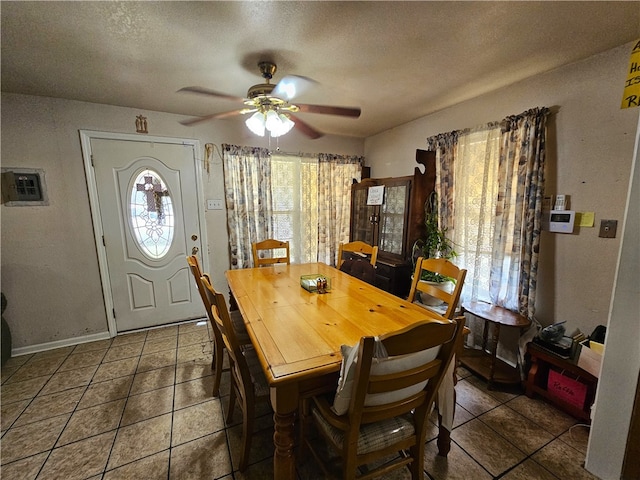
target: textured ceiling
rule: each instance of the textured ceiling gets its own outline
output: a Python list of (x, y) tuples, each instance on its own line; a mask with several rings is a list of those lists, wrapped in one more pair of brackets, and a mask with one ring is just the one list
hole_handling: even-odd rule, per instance
[[(207, 98), (176, 92), (180, 87), (198, 85), (244, 98), (249, 87), (262, 81), (256, 65), (259, 60), (272, 59), (279, 65), (274, 81), (287, 74), (303, 75), (319, 82), (296, 100), (306, 103), (362, 107), (362, 116), (356, 120), (316, 114), (299, 114), (304, 120), (325, 133), (364, 137), (383, 131), (476, 96), (640, 38), (640, 2), (267, 2), (22, 2), (1, 1), (1, 82), (2, 91), (55, 97), (190, 115), (204, 115), (232, 110), (240, 105), (227, 99)], [(215, 122), (241, 122), (240, 118), (215, 120)]]

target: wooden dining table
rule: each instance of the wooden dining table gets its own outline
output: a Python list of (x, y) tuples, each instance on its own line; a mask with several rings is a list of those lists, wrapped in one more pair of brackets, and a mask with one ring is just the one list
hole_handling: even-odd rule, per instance
[[(274, 479), (295, 479), (294, 434), (296, 415), (302, 397), (336, 390), (342, 358), (340, 352), (341, 345), (354, 345), (364, 336), (373, 336), (397, 330), (418, 321), (429, 319), (443, 319), (439, 315), (384, 291), (323, 263), (280, 265), (248, 269), (228, 270), (226, 276), (232, 294), (242, 315), (270, 387), (270, 398), (274, 413)], [(454, 395), (452, 379), (442, 397), (449, 406), (446, 421), (441, 422), (438, 443), (440, 455), (447, 455), (450, 444), (449, 432), (453, 419)], [(301, 275), (317, 275), (328, 277), (329, 283), (327, 293), (310, 292), (301, 287)]]

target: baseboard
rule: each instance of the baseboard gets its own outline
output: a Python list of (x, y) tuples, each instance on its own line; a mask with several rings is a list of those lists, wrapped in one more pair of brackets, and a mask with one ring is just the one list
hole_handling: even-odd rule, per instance
[(100, 333), (51, 342), (16, 348), (12, 348), (12, 357), (36, 353), (49, 350), (96, 341), (103, 340), (111, 338), (109, 332), (102, 332)]

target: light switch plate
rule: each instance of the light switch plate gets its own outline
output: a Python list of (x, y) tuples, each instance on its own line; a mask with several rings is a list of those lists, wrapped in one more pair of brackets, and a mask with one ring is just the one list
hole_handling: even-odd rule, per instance
[(223, 208), (223, 201), (220, 199), (208, 199), (207, 202), (207, 210), (222, 210)]
[(601, 220), (601, 223), (599, 233), (599, 237), (606, 238), (615, 238), (616, 236), (617, 224), (617, 220)]

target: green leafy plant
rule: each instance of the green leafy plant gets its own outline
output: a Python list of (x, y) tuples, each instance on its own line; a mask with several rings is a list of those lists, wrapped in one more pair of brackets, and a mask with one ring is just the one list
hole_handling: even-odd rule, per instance
[[(424, 222), (425, 228), (425, 233), (424, 238), (417, 240), (414, 246), (414, 256), (413, 254), (414, 268), (417, 258), (416, 253), (425, 258), (441, 258), (450, 259), (457, 256), (452, 243), (447, 237), (447, 229), (441, 229), (438, 222), (437, 201), (437, 195), (434, 190), (425, 201), (425, 218)], [(421, 280), (441, 283), (453, 280), (436, 273), (423, 270), (421, 274)]]

